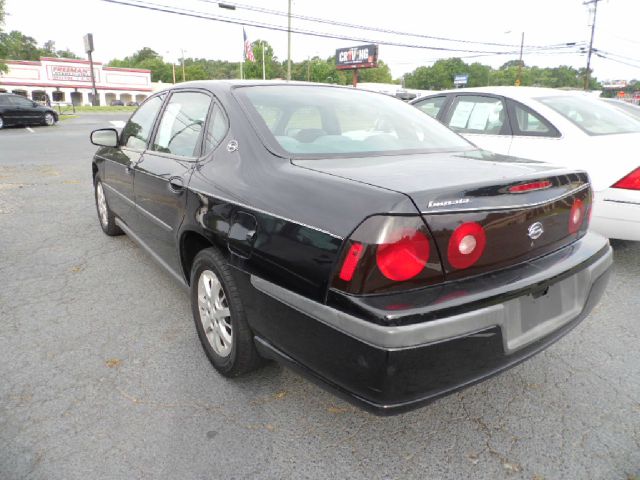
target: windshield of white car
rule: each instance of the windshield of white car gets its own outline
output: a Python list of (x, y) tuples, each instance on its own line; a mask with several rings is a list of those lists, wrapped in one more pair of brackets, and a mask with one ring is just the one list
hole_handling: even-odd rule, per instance
[(340, 156), (413, 153), (435, 151), (456, 151), (469, 150), (475, 147), (437, 121), (398, 99), (381, 94), (358, 90), (325, 86), (285, 85), (238, 87), (235, 92), (246, 107), (267, 142), (276, 145), (286, 152), (296, 157), (321, 158)]
[(640, 132), (640, 120), (636, 119), (612, 106), (608, 105), (600, 100), (577, 96), (549, 96), (535, 99), (557, 112), (577, 126), (589, 135), (604, 135), (634, 133)]

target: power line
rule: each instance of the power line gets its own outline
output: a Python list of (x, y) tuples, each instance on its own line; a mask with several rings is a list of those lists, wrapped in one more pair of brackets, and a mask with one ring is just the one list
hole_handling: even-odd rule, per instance
[(613, 58), (598, 51), (594, 51), (595, 55), (601, 58), (631, 67), (640, 69), (640, 65), (638, 64), (634, 64), (621, 60)]
[[(395, 30), (358, 24), (353, 24), (319, 17), (297, 14), (291, 14), (291, 17), (300, 20), (337, 26), (354, 29), (370, 31), (381, 33), (427, 39), (460, 43), (505, 47), (519, 47), (519, 44), (510, 44), (449, 38)], [(222, 4), (230, 7), (277, 16), (288, 17), (290, 13), (282, 11), (270, 9), (262, 7), (231, 2), (222, 2), (218, 0), (197, 0), (197, 1), (210, 4)], [(532, 45), (531, 48), (545, 48), (545, 46), (536, 46)]]
[[(139, 0), (101, 0), (105, 2), (149, 10), (226, 23), (253, 27), (263, 29), (288, 32), (288, 28), (282, 26), (250, 20), (243, 20), (222, 16), (200, 11), (181, 8)], [(371, 43), (409, 48), (462, 53), (472, 53), (494, 55), (503, 55), (512, 54), (515, 52), (472, 50), (404, 43), (391, 41), (384, 41), (367, 38), (341, 35), (326, 33), (303, 29), (293, 29), (292, 27), (291, 32), (303, 35), (326, 38)], [(556, 49), (567, 48), (577, 45), (574, 43), (568, 44), (550, 45), (545, 49)], [(527, 50), (527, 53), (536, 53), (538, 50)]]

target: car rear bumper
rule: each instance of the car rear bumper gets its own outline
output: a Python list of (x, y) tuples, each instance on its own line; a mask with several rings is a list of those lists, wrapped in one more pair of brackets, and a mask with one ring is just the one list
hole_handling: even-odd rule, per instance
[(609, 238), (624, 240), (640, 241), (640, 191), (610, 188), (596, 193), (595, 198), (590, 228), (595, 231)]
[(256, 334), (256, 343), (261, 354), (285, 363), (361, 406), (378, 414), (391, 414), (411, 409), (500, 372), (543, 350), (577, 325), (598, 302), (606, 286), (613, 254), (606, 241), (596, 234), (589, 234), (577, 242), (563, 249), (494, 277), (488, 286), (486, 276), (475, 279), (478, 289), (466, 289), (462, 295), (450, 295), (455, 285), (450, 285), (444, 297), (433, 300), (423, 291), (402, 296), (402, 309), (385, 310), (382, 299), (397, 301), (398, 295), (381, 297), (338, 309), (312, 301), (254, 276), (249, 281), (256, 291), (249, 308), (249, 317)]

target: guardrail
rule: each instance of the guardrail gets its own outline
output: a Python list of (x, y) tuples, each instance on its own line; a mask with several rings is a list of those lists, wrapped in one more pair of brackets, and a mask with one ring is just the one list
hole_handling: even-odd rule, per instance
[(54, 108), (57, 108), (59, 114), (62, 115), (68, 115), (75, 114), (76, 112), (75, 106), (73, 103), (71, 104), (56, 102), (53, 103)]

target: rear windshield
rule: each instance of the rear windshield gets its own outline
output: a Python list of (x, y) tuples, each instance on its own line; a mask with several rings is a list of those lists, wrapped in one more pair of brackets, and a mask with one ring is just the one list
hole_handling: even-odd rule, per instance
[(594, 99), (584, 96), (551, 96), (536, 99), (560, 114), (590, 135), (608, 135), (640, 132), (640, 121), (598, 99)]
[(413, 107), (397, 99), (381, 94), (352, 89), (319, 86), (283, 85), (243, 87), (236, 89), (237, 95), (253, 117), (259, 129), (263, 131), (268, 141), (296, 157), (325, 157), (364, 154), (414, 153), (427, 151), (464, 150), (474, 149), (472, 145), (450, 130)]

